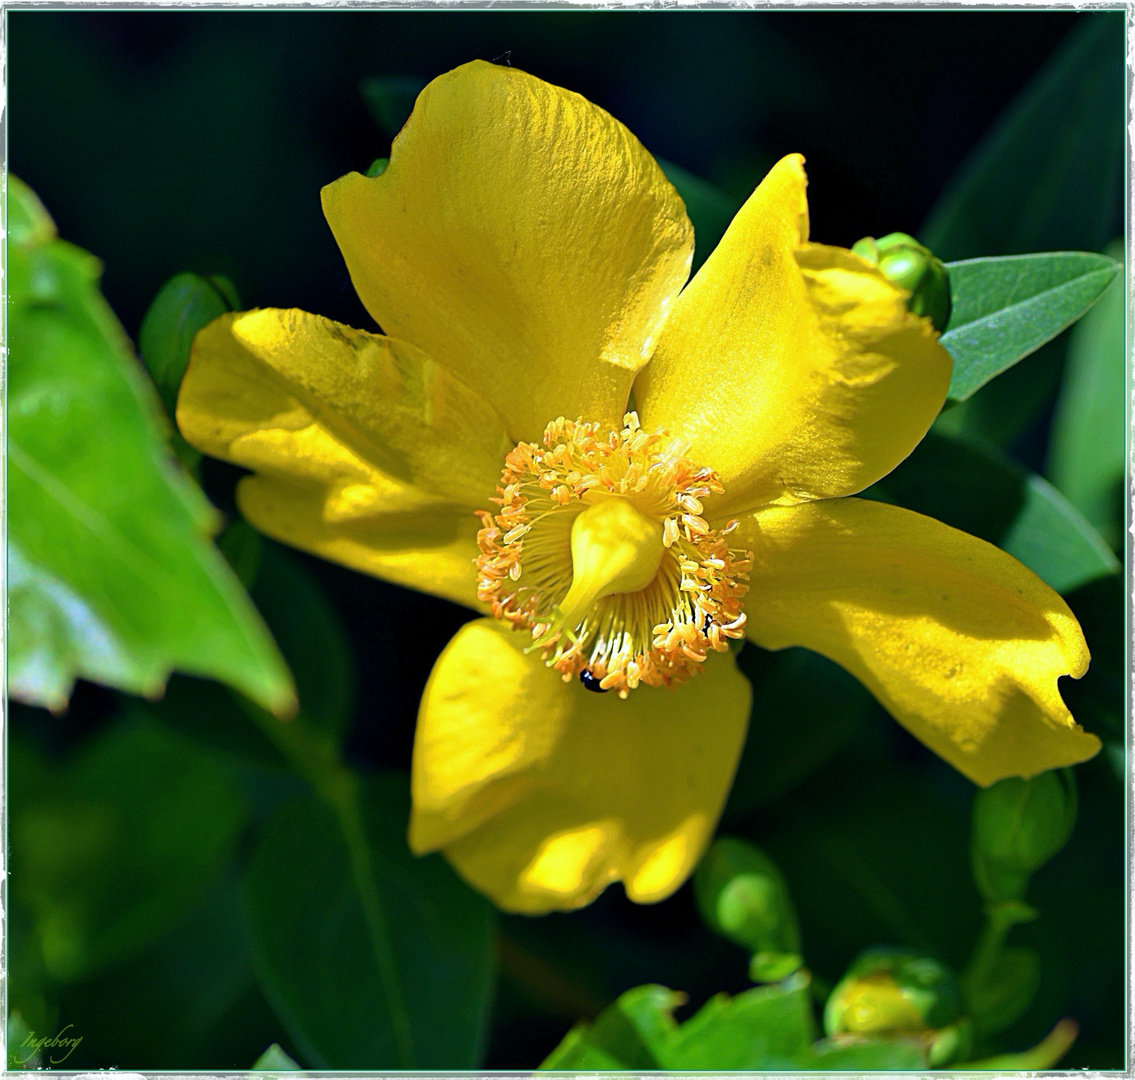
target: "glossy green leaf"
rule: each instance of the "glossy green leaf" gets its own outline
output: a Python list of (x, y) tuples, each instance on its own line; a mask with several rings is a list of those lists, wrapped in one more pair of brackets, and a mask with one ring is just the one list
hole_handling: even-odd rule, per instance
[(1079, 252), (1060, 252), (1019, 256), (977, 259), (948, 264), (951, 293), (951, 316), (941, 342), (955, 360), (948, 395), (954, 401), (964, 401), (987, 382), (1040, 347), (1082, 316), (1096, 301), (1118, 273), (1119, 266), (1106, 256)]
[(214, 319), (233, 309), (221, 288), (212, 280), (189, 272), (176, 275), (162, 286), (145, 314), (139, 332), (139, 353), (157, 388), (163, 405), (170, 419), (174, 416), (177, 397), (196, 333)]
[(261, 984), (308, 1066), (319, 1069), (473, 1069), (480, 1063), (493, 978), (492, 910), (486, 901), (463, 884), (438, 855), (416, 860), (409, 852), (404, 833), (409, 807), (408, 791), (401, 779), (383, 778), (364, 786), (362, 819), (357, 834), (321, 802), (309, 797), (285, 807), (270, 820), (247, 876), (245, 894), (251, 940)]
[(1099, 250), (1111, 237), (1120, 219), (1125, 159), (1125, 106), (1124, 16), (1120, 11), (1089, 15), (1031, 83), (1021, 93), (951, 181), (917, 235), (939, 258), (950, 260), (1051, 250)]
[(642, 1071), (770, 1070), (808, 1067), (815, 1030), (809, 979), (802, 973), (777, 984), (756, 988), (735, 996), (716, 995), (687, 1022), (680, 1024), (673, 1018), (673, 1011), (686, 997), (658, 985), (641, 986), (625, 993), (591, 1025), (579, 1024), (541, 1065), (544, 1070), (577, 1070), (597, 1068)]
[(153, 389), (134, 360), (124, 333), (98, 291), (99, 264), (91, 255), (53, 238), (55, 226), (27, 187), (10, 178), (9, 197), (13, 226), (9, 255), (8, 488), (9, 508), (9, 687), (16, 699), (60, 710), (66, 706), (74, 680), (81, 677), (144, 695), (159, 696), (171, 671), (179, 670), (225, 681), (271, 709), (284, 713), (294, 704), (290, 677), (269, 635), (228, 566), (206, 537), (216, 524), (216, 513), (169, 457)]
[(1119, 566), (1115, 556), (1083, 518), (1051, 484), (995, 450), (931, 432), (898, 468), (863, 495), (869, 498), (880, 492), (890, 500), (994, 543), (1017, 558), (1059, 593), (1069, 592), (1097, 578), (1118, 574)]
[(661, 168), (684, 202), (687, 214), (694, 228), (695, 250), (692, 270), (696, 270), (716, 247), (740, 207), (739, 203), (710, 182), (666, 160), (657, 159)]
[(26, 760), (11, 777), (10, 827), (12, 899), (29, 913), (46, 975), (56, 982), (72, 982), (131, 956), (172, 928), (198, 903), (232, 857), (245, 817), (244, 802), (222, 762), (136, 713), (90, 741), (74, 760), (61, 766)]
[[(1122, 542), (1126, 464), (1125, 436), (1126, 426), (1126, 347), (1125, 342), (1126, 294), (1122, 277), (1106, 288), (1098, 303), (1071, 332), (1063, 383), (1053, 422), (1046, 474), (1054, 484), (1116, 550)], [(1122, 240), (1109, 245), (1107, 255), (1122, 262), (1124, 252)]]

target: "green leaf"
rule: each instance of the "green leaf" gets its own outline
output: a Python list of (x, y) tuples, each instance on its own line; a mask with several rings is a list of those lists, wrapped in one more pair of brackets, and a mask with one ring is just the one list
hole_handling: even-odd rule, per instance
[(815, 1029), (808, 976), (802, 972), (778, 984), (756, 988), (733, 997), (717, 994), (691, 1019), (679, 1026), (672, 1012), (686, 997), (659, 985), (646, 985), (627, 991), (591, 1025), (579, 1024), (540, 1066), (546, 1070), (612, 1069), (642, 1071), (767, 1070), (799, 1067), (809, 1060)]
[(64, 989), (58, 1000), (59, 1009), (84, 1037), (71, 1067), (87, 1069), (108, 1061), (129, 1061), (132, 1067), (150, 1070), (176, 1070), (192, 1063), (195, 1069), (233, 1072), (232, 1063), (253, 1061), (265, 1046), (284, 1037), (279, 1024), (256, 984), (242, 915), (239, 887), (231, 866), (198, 907), (176, 927), (128, 959)]
[(154, 392), (131, 354), (125, 335), (98, 291), (99, 265), (91, 255), (52, 237), (54, 227), (31, 191), (13, 177), (8, 188), (14, 226), (10, 248), (8, 450), (10, 573), (9, 687), (14, 698), (58, 710), (64, 709), (77, 676), (152, 697), (160, 694), (172, 669), (223, 680), (276, 712), (286, 712), (294, 702), (289, 674), (264, 627), (229, 568), (207, 538), (217, 518), (199, 491), (169, 458)]
[(168, 931), (198, 903), (232, 856), (245, 816), (244, 802), (224, 766), (192, 744), (134, 713), (87, 744), (75, 760), (59, 768), (27, 760), (11, 777), (12, 898), (31, 915), (45, 971), (56, 982), (71, 982), (130, 956)]
[[(1063, 384), (1054, 417), (1046, 472), (1054, 484), (1099, 532), (1114, 550), (1122, 541), (1126, 463), (1125, 439), (1126, 361), (1125, 329), (1126, 295), (1122, 278), (1107, 287), (1097, 304), (1071, 332)], [(1123, 241), (1116, 241), (1106, 249), (1109, 256), (1122, 261), (1124, 252)]]
[(696, 270), (716, 247), (740, 207), (738, 202), (704, 179), (666, 160), (656, 159), (667, 178), (675, 188), (682, 199), (694, 229), (696, 247), (692, 269)]
[(139, 353), (156, 386), (168, 417), (174, 416), (177, 397), (196, 333), (211, 321), (232, 309), (223, 292), (214, 281), (193, 273), (181, 273), (168, 280), (158, 292), (144, 316), (139, 332)]
[[(871, 694), (857, 680), (832, 661), (799, 647), (772, 653), (747, 645), (738, 656), (738, 664), (753, 685), (750, 728), (721, 822), (727, 826), (752, 817), (781, 798), (854, 743), (864, 742), (875, 730), (877, 706)], [(808, 686), (808, 694), (801, 693), (800, 687)]]
[[(606, 1071), (619, 1071), (628, 1068), (623, 1060), (612, 1055), (592, 1041), (586, 1028), (581, 1026), (572, 1029), (553, 1052), (540, 1064), (540, 1069), (561, 1072)], [(652, 1063), (648, 1068), (652, 1069), (656, 1066)]]
[(930, 432), (906, 460), (878, 484), (863, 493), (868, 499), (880, 491), (891, 501), (949, 524), (998, 546), (1021, 561), (1057, 592), (1067, 593), (1095, 579), (1118, 574), (1119, 562), (1093, 529), (1051, 484), (992, 448), (980, 446)]
[(1111, 237), (1120, 215), (1125, 161), (1125, 31), (1122, 13), (1103, 13), (1086, 16), (1046, 67), (1021, 93), (951, 181), (917, 235), (940, 259), (951, 260), (1043, 250), (1099, 250)]
[(802, 974), (779, 983), (750, 990), (731, 998), (719, 994), (668, 1039), (658, 1056), (661, 1067), (667, 1070), (705, 1070), (770, 1071), (798, 1067), (809, 1057), (815, 1029), (809, 980)]
[(1079, 252), (1058, 252), (1011, 257), (978, 259), (948, 264), (951, 293), (951, 316), (940, 343), (952, 354), (954, 365), (948, 395), (951, 400), (964, 401), (987, 382), (1040, 347), (1082, 316), (1096, 301), (1118, 273), (1119, 266), (1106, 256)]
[(1027, 433), (1043, 416), (1045, 410), (1055, 397), (1062, 374), (1067, 334), (1062, 334), (1039, 349), (1026, 363), (1012, 366), (963, 402), (950, 402), (934, 422), (933, 430), (940, 433), (1007, 448)]
[(315, 1069), (472, 1069), (480, 1063), (493, 978), (492, 908), (460, 880), (438, 855), (415, 860), (403, 835), (410, 800), (401, 779), (383, 778), (365, 786), (362, 821), (353, 826), (312, 797), (284, 807), (269, 822), (246, 878), (246, 904), (253, 952), (263, 988), (304, 1059)]
[(252, 1066), (252, 1071), (280, 1072), (285, 1071), (301, 1071), (301, 1067), (285, 1053), (278, 1043), (273, 1043), (264, 1051)]
[(824, 1040), (815, 1044), (811, 1058), (804, 1067), (830, 1073), (839, 1072), (892, 1071), (926, 1072), (926, 1056), (917, 1041), (900, 1038), (858, 1038), (846, 1036), (838, 1039)]

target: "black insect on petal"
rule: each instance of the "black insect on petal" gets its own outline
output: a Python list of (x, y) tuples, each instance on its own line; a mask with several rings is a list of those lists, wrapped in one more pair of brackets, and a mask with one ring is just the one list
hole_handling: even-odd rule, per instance
[(601, 687), (601, 680), (593, 675), (588, 669), (582, 669), (579, 674), (580, 681), (585, 688), (596, 693), (606, 693), (608, 689)]

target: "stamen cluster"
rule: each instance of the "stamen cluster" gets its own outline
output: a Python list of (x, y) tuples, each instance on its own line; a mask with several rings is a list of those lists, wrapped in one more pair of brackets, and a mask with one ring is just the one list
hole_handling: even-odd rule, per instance
[[(579, 675), (592, 688), (617, 691), (622, 697), (640, 684), (663, 687), (683, 682), (701, 670), (710, 650), (726, 651), (729, 639), (741, 639), (745, 620), (742, 605), (752, 554), (730, 549), (726, 538), (737, 522), (716, 531), (705, 521), (703, 501), (724, 491), (714, 471), (687, 461), (682, 443), (641, 429), (635, 412), (625, 415), (623, 430), (602, 435), (599, 425), (560, 418), (547, 425), (542, 444), (520, 443), (507, 457), (498, 491), (498, 513), (479, 512), (478, 596), (496, 616), (530, 633), (546, 662), (569, 680)], [(576, 517), (595, 499), (613, 495), (630, 499), (636, 509), (658, 520), (664, 552), (655, 579), (639, 592), (611, 595), (596, 601), (574, 626), (563, 625), (558, 607), (572, 584), (571, 529)]]

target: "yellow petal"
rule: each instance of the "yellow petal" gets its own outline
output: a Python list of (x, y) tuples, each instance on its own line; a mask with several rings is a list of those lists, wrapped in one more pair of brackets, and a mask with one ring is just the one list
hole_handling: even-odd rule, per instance
[(374, 488), (360, 487), (359, 498), (371, 508), (366, 513), (347, 504), (343, 495), (312, 484), (269, 476), (254, 476), (243, 479), (237, 487), (237, 503), (246, 520), (265, 534), (290, 545), (398, 585), (439, 596), (482, 612), (487, 607), (476, 599), (476, 536), (481, 524), (467, 507), (435, 502), (424, 508), (376, 513)]
[(1079, 625), (1061, 598), (1015, 559), (987, 543), (904, 508), (864, 500), (842, 499), (761, 511), (744, 519), (734, 541), (753, 550), (755, 559), (746, 607), (748, 637), (770, 650), (799, 644), (833, 659), (855, 675), (910, 732), (976, 783), (985, 786), (1007, 776), (1025, 776), (1086, 760), (1099, 751), (1099, 740), (1076, 726), (1056, 687), (1060, 675), (1082, 676), (1090, 659)]
[(681, 200), (645, 149), (620, 123), (585, 99), (514, 69), (477, 61), (440, 76), (423, 91), (408, 122), (394, 141), (389, 166), (379, 178), (352, 173), (323, 189), (323, 208), (362, 301), (386, 333), (415, 343), (475, 387), (503, 415), (514, 440), (538, 440), (547, 422), (561, 416), (599, 421), (618, 429), (634, 373), (647, 361), (670, 302), (687, 277), (693, 237)]
[(708, 844), (730, 785), (747, 726), (751, 688), (728, 655), (711, 654), (705, 671), (675, 691), (641, 687), (624, 699), (589, 692), (577, 682), (566, 683), (524, 647), (532, 638), (485, 618), (463, 626), (440, 657), (423, 696), (414, 751), (411, 845), (419, 854), (441, 848), (462, 876), (506, 910), (532, 913), (575, 908), (588, 903), (611, 882), (621, 879), (631, 899), (644, 903), (665, 899), (687, 879)]
[[(511, 446), (497, 413), (462, 381), (411, 345), (352, 329), (303, 311), (270, 309), (223, 316), (206, 327), (197, 337), (178, 401), (178, 422), (185, 437), (202, 451), (269, 475), (308, 479), (336, 492), (346, 490), (345, 502), (364, 512), (422, 507), (438, 499), (483, 508), (498, 482), (504, 457)], [(376, 499), (368, 506), (361, 492), (373, 487)]]
[(859, 258), (841, 249), (807, 244), (808, 225), (803, 158), (793, 154), (777, 164), (742, 208), (719, 245), (677, 301), (651, 363), (634, 384), (642, 426), (682, 435), (692, 440), (691, 457), (716, 469), (727, 490), (721, 507), (737, 510), (773, 503), (783, 504), (854, 493), (887, 473), (912, 451), (942, 407), (952, 364), (927, 321), (907, 313), (904, 293)]

